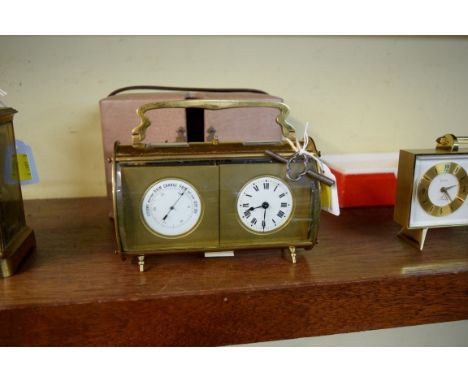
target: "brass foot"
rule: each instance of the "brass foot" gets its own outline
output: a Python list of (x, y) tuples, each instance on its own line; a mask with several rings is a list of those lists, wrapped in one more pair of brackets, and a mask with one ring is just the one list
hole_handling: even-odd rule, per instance
[(144, 272), (145, 264), (145, 257), (144, 255), (142, 256), (138, 256), (138, 260), (139, 268), (140, 272)]
[(295, 250), (296, 250), (295, 246), (289, 246), (290, 255), (291, 259), (291, 263), (294, 264), (296, 264), (296, 254)]

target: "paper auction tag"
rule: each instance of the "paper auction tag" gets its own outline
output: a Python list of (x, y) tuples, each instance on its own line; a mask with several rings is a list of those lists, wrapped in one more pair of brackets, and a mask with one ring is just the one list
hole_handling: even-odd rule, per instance
[(336, 178), (327, 165), (322, 161), (320, 162), (321, 170), (322, 174), (334, 180), (335, 182), (331, 187), (322, 183), (320, 184), (321, 190), (321, 205), (323, 210), (339, 217), (340, 211)]

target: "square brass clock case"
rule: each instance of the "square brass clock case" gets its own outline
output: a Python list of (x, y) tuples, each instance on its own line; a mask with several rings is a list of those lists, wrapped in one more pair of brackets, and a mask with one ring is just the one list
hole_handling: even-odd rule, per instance
[(35, 244), (34, 233), (26, 224), (21, 189), (19, 181), (14, 179), (13, 173), (18, 173), (16, 159), (15, 139), (13, 125), (13, 116), (16, 111), (11, 108), (0, 108), (0, 174), (2, 174), (0, 178), (0, 277), (7, 277), (13, 275), (17, 269), (21, 261)]
[[(452, 202), (443, 207), (433, 206), (431, 202), (426, 199), (430, 183), (440, 172), (446, 169), (449, 173), (455, 168), (460, 167), (461, 173), (468, 171), (468, 151), (457, 151), (451, 152), (444, 150), (401, 150), (399, 159), (397, 193), (393, 219), (405, 229), (419, 229), (435, 227), (443, 227), (459, 225), (468, 225), (468, 201), (458, 195), (447, 196), (448, 199), (453, 198)], [(459, 188), (462, 194), (468, 183), (468, 179), (461, 179)], [(439, 168), (443, 164), (444, 169)], [(451, 206), (453, 205), (453, 213)]]
[[(260, 144), (224, 143), (212, 143), (168, 144), (156, 146), (145, 145), (138, 147), (116, 144), (113, 162), (113, 186), (115, 223), (118, 251), (122, 254), (131, 256), (157, 254), (172, 252), (195, 252), (231, 250), (249, 248), (265, 248), (310, 247), (315, 244), (318, 231), (320, 204), (319, 186), (317, 182), (306, 177), (297, 182), (289, 181), (285, 175), (285, 164), (273, 162), (263, 151), (271, 150), (285, 156), (293, 155), (291, 147), (285, 143)], [(201, 221), (190, 233), (176, 239), (154, 234), (144, 225), (141, 215), (141, 202), (146, 189), (157, 181), (166, 178), (179, 178), (193, 185), (200, 195), (203, 208)], [(295, 205), (290, 220), (283, 228), (269, 234), (258, 234), (248, 230), (241, 225), (237, 216), (236, 207), (237, 195), (246, 182), (256, 177), (267, 175), (274, 176), (287, 184), (293, 195)]]

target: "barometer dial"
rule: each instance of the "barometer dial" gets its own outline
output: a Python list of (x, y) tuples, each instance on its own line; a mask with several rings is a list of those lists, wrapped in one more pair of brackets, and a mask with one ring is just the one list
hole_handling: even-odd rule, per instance
[(198, 192), (192, 184), (180, 179), (173, 178), (161, 180), (151, 185), (145, 192), (141, 205), (141, 211), (144, 223), (151, 231), (162, 236), (171, 237), (176, 237), (188, 234), (195, 229), (201, 219), (202, 213), (202, 202)]

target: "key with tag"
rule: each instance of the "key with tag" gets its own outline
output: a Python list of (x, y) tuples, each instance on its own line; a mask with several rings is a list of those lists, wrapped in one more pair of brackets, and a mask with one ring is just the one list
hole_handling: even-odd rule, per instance
[[(320, 161), (321, 174), (310, 169), (303, 171), (303, 175), (307, 175), (313, 179), (318, 180), (321, 184), (321, 205), (323, 210), (339, 217), (340, 212), (336, 179), (335, 175), (331, 171), (327, 165), (322, 161)], [(286, 158), (270, 150), (265, 150), (265, 153), (277, 161), (287, 164), (289, 166), (290, 162), (290, 158)], [(304, 166), (306, 166), (306, 162), (304, 162)], [(300, 175), (297, 179), (301, 179)]]

